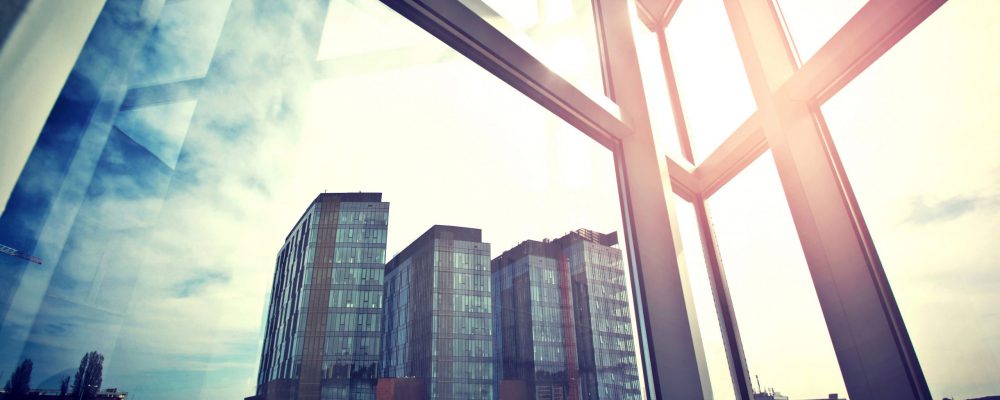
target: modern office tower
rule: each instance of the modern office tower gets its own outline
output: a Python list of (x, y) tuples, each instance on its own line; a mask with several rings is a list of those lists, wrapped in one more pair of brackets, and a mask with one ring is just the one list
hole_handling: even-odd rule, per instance
[(555, 240), (525, 241), (491, 260), (497, 380), (504, 384), (515, 383), (525, 387), (530, 397), (538, 399), (639, 399), (640, 392), (624, 267), (620, 250), (611, 246), (617, 244), (617, 233), (601, 234), (583, 228)]
[(490, 244), (482, 242), (481, 229), (434, 225), (385, 265), (384, 350), (381, 363), (382, 376), (389, 378), (413, 377), (422, 380), (427, 399), (493, 399), (497, 391), (493, 384), (493, 354), (491, 334), (492, 322), (489, 262)]
[(374, 399), (377, 380), (382, 312), (382, 285), (389, 204), (381, 201), (381, 193), (322, 193), (314, 200), (288, 235), (278, 254), (268, 311), (256, 399)]

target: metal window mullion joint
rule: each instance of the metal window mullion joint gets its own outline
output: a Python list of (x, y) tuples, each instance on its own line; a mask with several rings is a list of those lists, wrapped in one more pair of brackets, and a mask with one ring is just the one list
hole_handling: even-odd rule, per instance
[(807, 100), (793, 100), (778, 89), (796, 73), (796, 64), (779, 17), (770, 0), (724, 0), (757, 104), (765, 137), (770, 147), (826, 322), (844, 381), (851, 399), (930, 399), (930, 394), (876, 252), (819, 110)]

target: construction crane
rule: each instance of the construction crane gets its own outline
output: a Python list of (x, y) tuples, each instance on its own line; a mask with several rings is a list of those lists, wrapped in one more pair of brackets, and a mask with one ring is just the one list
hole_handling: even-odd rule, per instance
[(6, 254), (15, 257), (21, 258), (30, 262), (41, 265), (42, 261), (40, 258), (27, 254), (21, 251), (2, 244), (0, 244), (0, 253)]

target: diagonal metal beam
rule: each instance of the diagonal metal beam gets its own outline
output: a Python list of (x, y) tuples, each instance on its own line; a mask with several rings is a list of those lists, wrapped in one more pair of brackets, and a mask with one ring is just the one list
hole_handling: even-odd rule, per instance
[[(784, 73), (791, 76), (782, 84), (778, 84), (777, 97), (819, 104), (824, 102), (857, 76), (940, 6), (946, 0), (871, 0), (818, 52), (800, 69), (795, 71), (790, 64)], [(732, 135), (695, 169), (694, 174), (703, 191), (702, 195), (707, 199), (747, 165), (767, 150), (767, 145), (756, 113), (748, 118)]]
[(768, 146), (761, 125), (759, 115), (756, 113), (751, 116), (701, 163), (695, 169), (693, 174), (698, 183), (698, 187), (702, 196), (707, 199), (732, 179), (767, 150)]
[(613, 148), (618, 140), (630, 136), (631, 129), (615, 103), (599, 96), (592, 97), (580, 90), (546, 66), (538, 59), (460, 2), (453, 0), (381, 0), (386, 5), (433, 35), (485, 69), (608, 148)]
[[(782, 85), (780, 78), (769, 82), (774, 86), (778, 86), (776, 97), (818, 104), (823, 103), (858, 75), (944, 3), (946, 0), (871, 0), (818, 52), (797, 72), (790, 63), (781, 74), (791, 75)], [(754, 160), (768, 149), (757, 112), (748, 118), (732, 135), (695, 169), (694, 174), (704, 197), (708, 198)]]
[[(724, 0), (756, 102), (763, 131), (771, 150), (847, 389), (853, 399), (901, 399), (930, 400), (931, 396), (901, 315), (850, 184), (821, 114), (813, 100), (830, 95), (829, 87), (815, 86), (813, 96), (795, 99), (777, 90), (792, 76), (808, 76), (795, 73), (796, 65), (780, 19), (771, 0)], [(872, 0), (826, 47), (825, 55), (842, 54), (846, 59), (831, 61), (840, 74), (832, 81), (839, 88), (918, 23), (912, 15), (929, 15), (928, 1)], [(857, 42), (843, 42), (848, 37), (855, 37)], [(885, 24), (892, 28), (878, 29), (878, 24)]]
[(796, 101), (806, 101), (821, 104), (831, 97), (868, 67), (942, 5), (947, 0), (871, 0), (839, 31), (780, 88), (782, 95)]

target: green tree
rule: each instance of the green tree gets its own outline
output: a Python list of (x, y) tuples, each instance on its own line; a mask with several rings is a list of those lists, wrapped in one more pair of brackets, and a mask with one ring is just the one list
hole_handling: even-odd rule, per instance
[(79, 400), (91, 400), (95, 399), (102, 383), (102, 377), (104, 356), (96, 351), (92, 351), (84, 355), (81, 360), (79, 368), (75, 376), (72, 388), (72, 393), (71, 398)]
[(30, 387), (29, 387), (33, 366), (33, 362), (29, 359), (25, 359), (14, 371), (5, 385), (5, 390), (7, 393), (7, 398), (13, 400), (19, 400), (26, 397)]
[(70, 377), (67, 375), (61, 380), (60, 385), (60, 397), (64, 399), (67, 395), (69, 390), (69, 383)]

